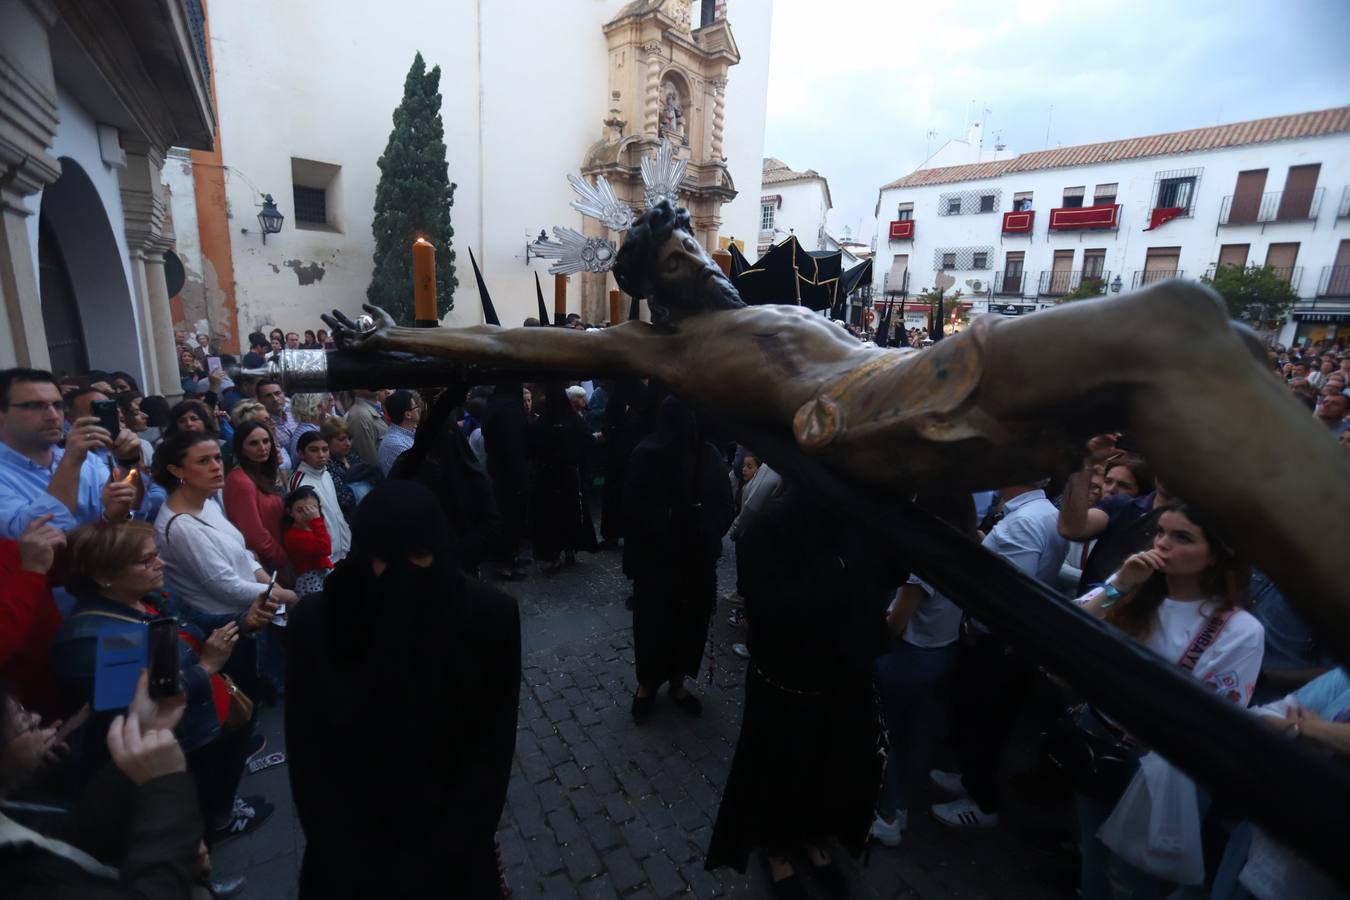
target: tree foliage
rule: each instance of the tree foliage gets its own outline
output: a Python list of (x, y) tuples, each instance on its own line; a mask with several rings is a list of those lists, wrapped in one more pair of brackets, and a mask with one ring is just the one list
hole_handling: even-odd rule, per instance
[(1211, 275), (1204, 276), (1201, 281), (1213, 288), (1224, 299), (1231, 317), (1259, 328), (1277, 326), (1282, 323), (1297, 300), (1297, 293), (1286, 278), (1281, 277), (1271, 266), (1252, 266), (1222, 265)]
[(418, 52), (406, 78), (403, 99), (393, 114), (393, 126), (385, 151), (378, 161), (381, 176), (376, 191), (373, 226), (374, 268), (367, 296), (369, 302), (387, 309), (400, 324), (411, 324), (414, 318), (412, 244), (419, 235), (436, 246), (437, 317), (442, 317), (453, 307), (453, 293), (457, 285), (450, 213), (456, 185), (449, 181), (439, 87), (440, 66), (427, 70), (422, 56)]
[(1082, 280), (1078, 287), (1060, 297), (1056, 302), (1062, 303), (1102, 296), (1105, 292), (1106, 286), (1104, 280), (1100, 278), (1087, 278)]

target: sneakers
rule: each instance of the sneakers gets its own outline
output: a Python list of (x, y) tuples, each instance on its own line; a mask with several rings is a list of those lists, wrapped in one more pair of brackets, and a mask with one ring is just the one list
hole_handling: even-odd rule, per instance
[(962, 782), (962, 776), (958, 773), (949, 772), (935, 769), (929, 772), (930, 782), (935, 786), (957, 797), (964, 798), (969, 796), (968, 792)]
[(964, 798), (946, 803), (936, 804), (931, 807), (932, 814), (941, 823), (952, 828), (988, 828), (996, 826), (999, 818), (997, 813), (984, 813), (973, 799)]
[(248, 833), (258, 828), (270, 817), (274, 810), (274, 806), (261, 798), (249, 798), (251, 802), (245, 804), (253, 810), (253, 815), (242, 814), (238, 799), (230, 820), (226, 825), (211, 830), (207, 837), (207, 845), (214, 848), (229, 839)]
[(739, 607), (733, 607), (728, 618), (728, 624), (732, 627), (740, 627), (744, 626), (746, 619), (743, 608)]
[(897, 847), (901, 842), (901, 835), (903, 830), (907, 825), (907, 811), (898, 811), (893, 822), (888, 823), (878, 813), (875, 817), (869, 833), (870, 837), (887, 847)]
[(732, 646), (732, 651), (737, 657), (748, 660), (752, 657), (747, 645), (744, 643), (734, 643)]

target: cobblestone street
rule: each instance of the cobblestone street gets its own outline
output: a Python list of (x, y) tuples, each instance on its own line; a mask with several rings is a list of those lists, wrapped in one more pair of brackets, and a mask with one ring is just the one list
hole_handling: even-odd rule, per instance
[[(709, 660), (695, 688), (706, 704), (703, 716), (693, 720), (661, 697), (644, 728), (634, 726), (628, 713), (634, 687), (631, 615), (622, 605), (630, 586), (619, 570), (619, 553), (583, 555), (579, 566), (549, 578), (533, 574), (525, 582), (501, 584), (519, 600), (522, 615), (524, 670), (515, 762), (498, 838), (516, 898), (566, 898), (767, 897), (766, 877), (756, 857), (744, 875), (730, 871), (706, 872), (703, 860), (740, 726), (744, 664), (729, 649), (744, 633), (728, 626), (724, 607), (715, 615)], [(919, 806), (898, 850), (875, 846), (866, 865), (847, 864), (858, 898), (983, 898), (1072, 896), (1050, 886), (1054, 857), (1005, 829), (953, 833), (920, 813)], [(248, 898), (292, 898), (303, 839), (290, 804), (285, 766), (245, 778), (241, 794), (263, 794), (279, 806), (276, 815), (257, 833), (222, 846), (214, 856), (221, 873), (248, 872)], [(278, 709), (262, 717), (271, 750), (284, 746)], [(722, 590), (730, 590), (734, 567), (725, 559), (719, 574)], [(394, 756), (374, 764), (398, 765)]]

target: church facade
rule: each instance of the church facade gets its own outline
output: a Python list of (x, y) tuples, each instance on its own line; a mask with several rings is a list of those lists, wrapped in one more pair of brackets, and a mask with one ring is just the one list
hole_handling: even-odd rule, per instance
[[(371, 224), (378, 166), (414, 53), (442, 69), (440, 87), (450, 179), (456, 186), (451, 217), (458, 289), (446, 324), (465, 325), (482, 321), (467, 250), (474, 250), (504, 325), (517, 324), (535, 311), (535, 274), (547, 283), (549, 263), (534, 252), (540, 232), (567, 225), (595, 236), (604, 228), (573, 211), (567, 174), (604, 175), (622, 199), (641, 209), (640, 164), (666, 137), (688, 164), (680, 192), (702, 242), (715, 249), (720, 237), (752, 235), (757, 223), (767, 86), (771, 0), (601, 0), (588, 4), (458, 0), (434, 10), (400, 0), (373, 5), (360, 0), (277, 4), (254, 0), (211, 5), (208, 18), (219, 127), (214, 150), (175, 153), (166, 168), (178, 245), (188, 278), (174, 310), (187, 331), (208, 330), (223, 350), (238, 347), (252, 330), (314, 330), (328, 308), (358, 309), (373, 271)], [(609, 319), (610, 275), (582, 274), (567, 280), (567, 309), (597, 323)], [(285, 221), (279, 233), (262, 235), (257, 220), (263, 194), (271, 194)]]

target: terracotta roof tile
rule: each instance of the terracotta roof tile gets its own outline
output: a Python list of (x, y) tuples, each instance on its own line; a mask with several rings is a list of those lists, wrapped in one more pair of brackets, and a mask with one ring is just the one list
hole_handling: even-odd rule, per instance
[(1350, 131), (1350, 106), (1149, 136), (1031, 152), (1003, 161), (917, 170), (902, 178), (882, 186), (881, 190), (943, 184), (997, 177), (1005, 172), (1020, 172), (1196, 152), (1284, 140), (1313, 137)]

